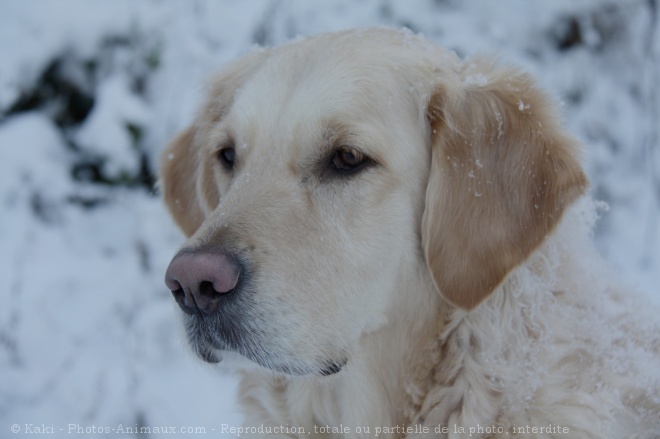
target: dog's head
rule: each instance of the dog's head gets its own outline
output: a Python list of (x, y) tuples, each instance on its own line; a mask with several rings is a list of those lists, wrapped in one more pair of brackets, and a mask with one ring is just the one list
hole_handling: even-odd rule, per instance
[(463, 63), (451, 54), (408, 33), (388, 30), (367, 30), (324, 35), (249, 54), (231, 65), (214, 80), (207, 102), (194, 123), (169, 146), (162, 156), (162, 185), (165, 201), (177, 223), (189, 238), (168, 269), (165, 280), (185, 314), (189, 339), (201, 358), (217, 362), (223, 351), (233, 351), (269, 369), (290, 374), (329, 374), (339, 371), (364, 335), (386, 324), (396, 308), (431, 289), (416, 290), (415, 276), (426, 278), (449, 304), (469, 310), (479, 304), (501, 284), (509, 272), (526, 259), (554, 229), (567, 205), (577, 198), (586, 185), (574, 141), (561, 132), (546, 99), (525, 75), (484, 62)]

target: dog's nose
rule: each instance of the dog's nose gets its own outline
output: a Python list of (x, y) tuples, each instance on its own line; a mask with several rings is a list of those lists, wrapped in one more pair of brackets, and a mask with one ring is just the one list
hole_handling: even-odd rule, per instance
[(237, 285), (240, 273), (240, 266), (236, 260), (225, 253), (209, 250), (181, 250), (172, 260), (166, 272), (165, 282), (182, 310), (189, 314), (213, 314), (217, 312), (223, 296), (231, 292)]

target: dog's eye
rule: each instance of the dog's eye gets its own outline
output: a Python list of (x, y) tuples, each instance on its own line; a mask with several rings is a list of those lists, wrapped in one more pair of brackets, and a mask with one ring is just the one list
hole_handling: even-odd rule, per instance
[(331, 164), (335, 171), (341, 174), (352, 174), (359, 171), (370, 162), (369, 158), (361, 152), (353, 148), (342, 146), (335, 151), (332, 157)]
[(234, 146), (226, 146), (219, 150), (217, 154), (218, 159), (221, 163), (227, 170), (231, 170), (234, 166), (236, 157), (236, 152)]

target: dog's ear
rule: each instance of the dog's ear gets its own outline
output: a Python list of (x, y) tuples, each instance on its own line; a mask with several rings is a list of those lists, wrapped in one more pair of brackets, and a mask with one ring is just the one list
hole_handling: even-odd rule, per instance
[(160, 184), (164, 200), (175, 221), (187, 237), (191, 236), (199, 227), (205, 218), (205, 214), (200, 201), (197, 187), (201, 162), (200, 152), (195, 142), (195, 127), (189, 127), (177, 136), (167, 147), (161, 155), (160, 177)]
[(429, 101), (427, 113), (431, 130), (431, 165), (422, 224), (423, 249), (428, 267), (438, 290), (447, 301), (464, 309), (473, 309), (501, 284), (509, 272), (525, 260), (553, 230), (568, 205), (584, 192), (588, 183), (577, 158), (579, 151), (577, 143), (560, 129), (548, 100), (533, 84), (527, 75), (505, 69), (499, 70), (485, 63), (469, 76), (464, 76), (460, 83), (440, 85)]
[(237, 90), (263, 61), (269, 51), (265, 50), (256, 50), (232, 63), (217, 77), (212, 80), (208, 93), (209, 97), (199, 114), (196, 123), (178, 135), (162, 153), (160, 165), (160, 184), (165, 202), (176, 223), (189, 238), (200, 227), (208, 213), (216, 208), (221, 197), (213, 175), (214, 157), (206, 152), (208, 140), (204, 134), (205, 130), (220, 123), (232, 104)]

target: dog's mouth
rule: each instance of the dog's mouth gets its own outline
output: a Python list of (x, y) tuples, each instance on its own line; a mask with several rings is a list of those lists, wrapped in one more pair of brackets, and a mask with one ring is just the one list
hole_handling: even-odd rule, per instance
[[(227, 359), (241, 357), (267, 369), (287, 375), (294, 376), (307, 376), (311, 375), (324, 376), (334, 375), (342, 371), (348, 360), (342, 357), (339, 361), (322, 359), (309, 363), (282, 361), (281, 357), (270, 352), (258, 343), (241, 341), (239, 337), (234, 337), (230, 340), (226, 340), (213, 330), (213, 326), (202, 317), (189, 315), (185, 319), (189, 342), (195, 354), (202, 360), (211, 364), (217, 364), (224, 360), (223, 352), (230, 353)], [(249, 345), (251, 349), (244, 348)]]
[(197, 356), (205, 362), (213, 364), (219, 363), (221, 359), (218, 355), (218, 349), (216, 348), (209, 332), (202, 329), (202, 325), (193, 317), (186, 317), (186, 328), (188, 337), (188, 341), (192, 349)]
[(218, 356), (214, 349), (208, 346), (202, 349), (196, 351), (197, 355), (204, 361), (211, 364), (217, 364), (223, 359)]

